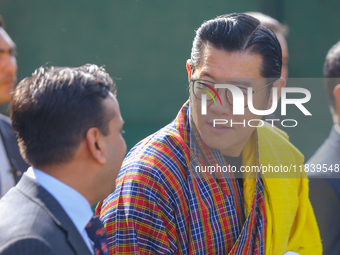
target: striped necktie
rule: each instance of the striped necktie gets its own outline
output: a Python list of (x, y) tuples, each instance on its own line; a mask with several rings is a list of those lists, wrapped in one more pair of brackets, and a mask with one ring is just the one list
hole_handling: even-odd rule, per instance
[(90, 239), (93, 241), (94, 245), (94, 254), (97, 255), (109, 255), (108, 243), (107, 238), (107, 234), (105, 229), (98, 216), (93, 216), (85, 228)]

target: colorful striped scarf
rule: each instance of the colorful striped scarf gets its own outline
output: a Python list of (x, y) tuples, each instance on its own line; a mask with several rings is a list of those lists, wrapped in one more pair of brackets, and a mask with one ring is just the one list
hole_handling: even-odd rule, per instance
[(251, 179), (245, 179), (243, 183), (244, 189), (252, 191), (250, 196), (244, 197), (242, 188), (237, 180), (231, 175), (223, 173), (195, 172), (196, 167), (213, 166), (229, 166), (218, 150), (208, 148), (200, 138), (194, 124), (190, 121), (189, 106), (188, 101), (181, 109), (176, 119), (161, 130), (139, 142), (128, 154), (124, 162), (118, 177), (116, 191), (98, 205), (96, 213), (99, 214), (107, 230), (110, 249), (111, 254), (129, 253), (152, 254), (265, 254), (266, 222), (263, 183), (259, 174)]

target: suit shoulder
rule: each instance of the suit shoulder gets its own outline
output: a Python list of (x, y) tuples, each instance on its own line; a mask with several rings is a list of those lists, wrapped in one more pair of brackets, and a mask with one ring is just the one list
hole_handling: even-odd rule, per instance
[(0, 115), (0, 122), (4, 122), (10, 125), (11, 125), (11, 121), (9, 117), (5, 115), (1, 114)]
[(1, 232), (0, 241), (0, 247), (19, 236), (39, 236), (45, 239), (54, 235), (56, 239), (65, 235), (57, 226), (54, 221), (44, 207), (31, 199), (25, 195), (14, 186), (0, 201), (0, 234)]
[(16, 141), (16, 136), (12, 128), (12, 123), (9, 117), (8, 117), (4, 115), (0, 114), (0, 129), (3, 136), (7, 140), (12, 142), (13, 141), (17, 142)]
[(27, 236), (19, 236), (10, 240), (10, 241), (6, 243), (0, 247), (0, 254), (5, 255), (19, 254), (26, 255), (24, 254), (47, 255), (55, 255), (55, 254), (52, 250), (48, 242), (39, 236), (29, 235)]
[(308, 160), (308, 164), (320, 164), (325, 163), (330, 165), (331, 164), (340, 164), (339, 154), (340, 152), (340, 144), (339, 146), (340, 138), (340, 134), (333, 128), (331, 131), (330, 135), (328, 137), (316, 151), (312, 157)]
[(4, 146), (7, 153), (8, 158), (13, 167), (15, 171), (14, 178), (15, 176), (15, 181), (18, 182), (22, 174), (22, 172), (26, 171), (29, 166), (24, 160), (22, 157), (18, 146), (17, 137), (16, 133), (13, 131), (12, 126), (10, 119), (6, 116), (0, 114), (0, 128), (2, 140), (2, 142)]
[(334, 157), (333, 154), (333, 150), (330, 149), (332, 149), (330, 146), (329, 141), (327, 138), (307, 162), (307, 164), (316, 164), (329, 163), (333, 163), (334, 159), (337, 160), (338, 160), (338, 156)]
[[(82, 240), (80, 235), (74, 225), (70, 226), (71, 220), (55, 199), (55, 204), (52, 195), (43, 194), (42, 189), (36, 189), (31, 184), (26, 182), (23, 190), (17, 187), (25, 180), (25, 175), (18, 185), (10, 190), (0, 201), (0, 250), (7, 246), (12, 252), (21, 247), (16, 243), (23, 243), (29, 247), (30, 243), (38, 245), (31, 253), (22, 252), (3, 253), (6, 254), (54, 254), (47, 252), (38, 253), (34, 252), (40, 247), (44, 248), (49, 247), (57, 254), (75, 254), (71, 244), (68, 240), (68, 236), (72, 235), (73, 237), (77, 236), (78, 240), (85, 250), (87, 250), (86, 244)], [(60, 217), (55, 216), (56, 211)], [(13, 240), (17, 240), (17, 242), (12, 244)], [(80, 253), (84, 255), (89, 253)], [(25, 239), (32, 240), (29, 242)]]
[(0, 128), (3, 127), (1, 128), (6, 128), (8, 131), (8, 129), (12, 131), (12, 124), (11, 119), (7, 116), (0, 114)]

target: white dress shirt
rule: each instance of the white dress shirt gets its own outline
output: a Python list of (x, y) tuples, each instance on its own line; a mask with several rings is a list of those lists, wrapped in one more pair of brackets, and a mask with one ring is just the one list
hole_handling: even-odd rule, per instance
[(51, 194), (60, 204), (72, 221), (76, 227), (90, 250), (93, 255), (94, 253), (92, 242), (88, 236), (85, 228), (87, 224), (92, 218), (93, 214), (91, 207), (88, 201), (77, 191), (62, 182), (51, 176), (37, 169), (30, 167), (25, 174), (29, 177), (33, 179), (37, 182)]
[(13, 174), (11, 171), (11, 167), (2, 139), (0, 134), (0, 198), (5, 195), (6, 192), (15, 185), (15, 182)]
[(335, 124), (335, 129), (338, 133), (339, 135), (340, 133), (340, 126), (337, 124)]

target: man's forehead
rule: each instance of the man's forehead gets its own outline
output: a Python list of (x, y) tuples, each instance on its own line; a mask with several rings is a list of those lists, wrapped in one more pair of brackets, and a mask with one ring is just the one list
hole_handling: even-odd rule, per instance
[(215, 48), (211, 45), (207, 45), (203, 51), (198, 66), (194, 69), (197, 70), (200, 76), (208, 77), (213, 78), (262, 78), (260, 72), (262, 65), (262, 56), (258, 54), (247, 52), (249, 51), (241, 51), (231, 52), (220, 49)]

